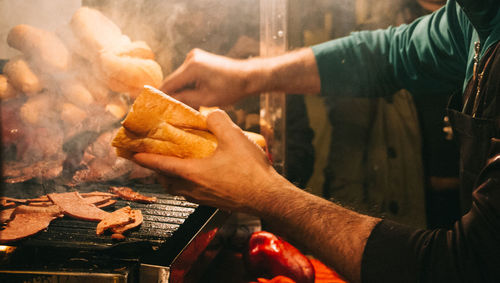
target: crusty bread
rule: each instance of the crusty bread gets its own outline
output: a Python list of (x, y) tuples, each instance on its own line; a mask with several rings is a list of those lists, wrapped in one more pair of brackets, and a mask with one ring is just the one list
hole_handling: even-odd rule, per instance
[(33, 125), (37, 126), (42, 125), (47, 125), (53, 115), (56, 115), (51, 111), (46, 110), (54, 108), (54, 101), (53, 96), (49, 93), (41, 93), (31, 97), (21, 106), (20, 111), (20, 117), (23, 122), (29, 125)]
[(63, 42), (58, 38), (56, 34), (51, 32), (28, 25), (22, 24), (14, 27), (10, 30), (7, 39), (8, 45), (24, 53), (29, 58), (35, 62), (38, 67), (48, 71), (63, 71), (68, 69), (70, 58), (70, 54)]
[(0, 100), (4, 100), (12, 98), (17, 96), (18, 94), (18, 92), (12, 85), (8, 80), (6, 76), (0, 74)]
[(121, 93), (128, 93), (133, 99), (140, 93), (144, 85), (151, 85), (158, 88), (163, 79), (163, 75), (161, 67), (158, 63), (154, 61), (154, 54), (150, 47), (143, 41), (136, 41), (132, 42), (128, 36), (124, 35), (119, 27), (103, 14), (97, 10), (86, 7), (82, 7), (76, 11), (72, 18), (70, 23), (74, 36), (79, 44), (72, 44), (74, 49), (78, 54), (91, 61), (96, 62), (98, 67), (95, 71), (110, 90)]
[(90, 106), (94, 101), (94, 97), (86, 87), (80, 82), (76, 80), (64, 80), (59, 85), (61, 93), (70, 103), (77, 105), (84, 108)]
[(69, 127), (74, 126), (84, 121), (88, 116), (87, 112), (86, 112), (72, 103), (62, 103), (60, 117), (63, 122), (65, 126)]
[(110, 89), (116, 92), (124, 92), (132, 95), (140, 93), (144, 85), (151, 85), (158, 88), (163, 79), (163, 74), (160, 65), (154, 61), (149, 59), (145, 59), (126, 56), (118, 56), (112, 52), (104, 51), (100, 55), (99, 60), (104, 80)]
[(129, 112), (122, 124), (128, 130), (141, 135), (148, 135), (150, 131), (158, 129), (161, 123), (167, 123), (176, 127), (183, 128), (190, 128), (202, 130), (207, 130), (205, 118), (198, 112), (190, 107), (158, 90), (150, 86), (144, 86), (143, 91), (136, 99)]
[(86, 7), (80, 7), (73, 15), (70, 24), (72, 30), (75, 36), (86, 49), (95, 52), (99, 52), (104, 49), (113, 48), (111, 47), (130, 43), (130, 39), (122, 34), (121, 29), (112, 21), (97, 10)]
[(110, 51), (119, 56), (124, 56), (145, 59), (154, 60), (155, 56), (153, 52), (147, 43), (143, 41), (135, 41), (123, 45), (114, 47), (114, 49)]
[(8, 79), (12, 86), (19, 91), (28, 95), (35, 94), (42, 90), (42, 83), (39, 77), (35, 74), (30, 66), (22, 56), (18, 56), (9, 60), (5, 65), (3, 69), (3, 73)]
[[(202, 158), (211, 155), (215, 149), (217, 145), (216, 141), (212, 141), (205, 138), (194, 133), (189, 133), (179, 129), (175, 130), (177, 131), (172, 138), (172, 140), (164, 140), (169, 138), (163, 136), (163, 140), (149, 137), (144, 137), (138, 136), (128, 131), (122, 127), (118, 132), (112, 142), (112, 145), (119, 148), (124, 148), (128, 151), (133, 152), (142, 152), (153, 153), (184, 158)], [(117, 152), (122, 157), (128, 157), (130, 153), (121, 154)], [(179, 142), (181, 140), (184, 142)]]
[[(118, 156), (130, 159), (134, 153), (139, 152), (155, 153), (183, 158), (201, 158), (210, 156), (215, 150), (217, 146), (216, 137), (208, 131), (205, 117), (199, 112), (152, 87), (145, 86), (141, 94), (137, 97), (128, 114), (122, 123), (122, 127), (115, 136), (112, 145), (117, 148), (116, 152)], [(265, 140), (260, 134), (245, 132), (247, 136), (265, 149)]]
[(246, 131), (244, 131), (244, 133), (249, 139), (253, 141), (259, 146), (264, 149), (268, 146), (267, 145), (265, 138), (261, 135), (257, 133)]

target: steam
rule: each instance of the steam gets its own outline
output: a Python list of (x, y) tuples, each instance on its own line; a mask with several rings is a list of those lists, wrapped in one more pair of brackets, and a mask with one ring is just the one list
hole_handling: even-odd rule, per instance
[[(3, 164), (13, 161), (17, 165), (9, 166), (12, 172), (27, 172), (22, 166), (38, 166), (33, 174), (42, 174), (46, 171), (43, 167), (55, 160), (71, 172), (96, 163), (97, 170), (82, 173), (77, 176), (90, 176), (102, 182), (105, 176), (118, 177), (131, 169), (130, 165), (117, 162), (109, 139), (113, 137), (106, 126), (118, 123), (127, 111), (133, 99), (133, 95), (113, 92), (108, 82), (104, 83), (97, 57), (87, 56), (69, 26), (72, 15), (83, 5), (98, 10), (112, 21), (133, 41), (145, 41), (155, 55), (155, 61), (163, 68), (163, 74), (167, 75), (180, 65), (189, 51), (197, 47), (219, 54), (240, 57), (258, 54), (258, 44), (259, 18), (259, 8), (255, 0), (241, 0), (235, 1), (213, 0), (182, 1), (174, 0), (103, 1), (95, 0), (0, 0), (0, 58), (10, 60), (25, 60), (43, 84), (43, 90), (32, 93), (20, 93), (17, 97), (0, 101), (4, 115), (1, 122), (3, 132), (17, 134), (8, 138), (2, 137)], [(7, 46), (7, 35), (12, 28), (21, 23), (55, 33), (72, 53), (68, 70), (49, 70), (45, 65)], [(97, 133), (106, 133), (106, 136), (98, 137)], [(8, 178), (22, 177), (14, 175)], [(36, 175), (35, 178), (45, 177)]]
[(68, 22), (73, 14), (81, 5), (81, 0), (0, 0), (0, 59), (8, 59), (15, 55), (19, 54), (19, 52), (9, 47), (6, 42), (8, 31), (14, 26), (20, 24), (27, 24), (54, 32), (58, 28)]

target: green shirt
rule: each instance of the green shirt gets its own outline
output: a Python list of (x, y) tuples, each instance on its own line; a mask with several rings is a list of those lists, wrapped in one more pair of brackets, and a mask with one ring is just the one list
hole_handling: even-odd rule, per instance
[(387, 28), (383, 30), (354, 32), (349, 36), (313, 46), (321, 80), (321, 91), (324, 96), (338, 95), (376, 97), (392, 93), (399, 89), (404, 88), (417, 95), (422, 93), (431, 94), (448, 94), (464, 87), (472, 76), (475, 51), (474, 43), (481, 38), (481, 52), (500, 39), (500, 15), (496, 14), (500, 1), (492, 0), (477, 0), (459, 1), (464, 9), (455, 1), (451, 0), (441, 9), (427, 16), (422, 17), (410, 24)]
[[(340, 95), (374, 97), (390, 94), (399, 89), (406, 88), (414, 95), (425, 94), (447, 95), (454, 91), (463, 89), (472, 76), (475, 52), (474, 42), (479, 41), (481, 45), (479, 59), (486, 50), (500, 40), (500, 0), (449, 0), (445, 7), (410, 24), (369, 32), (358, 32), (346, 37), (311, 47), (316, 57), (321, 80), (321, 91), (324, 96), (329, 97)], [(361, 271), (362, 282), (498, 282), (500, 277), (498, 233), (499, 229), (498, 196), (499, 170), (496, 162), (478, 182), (478, 188), (473, 195), (477, 200), (472, 210), (458, 221), (452, 229), (421, 230), (401, 225), (385, 220), (380, 222), (371, 233), (364, 250)]]

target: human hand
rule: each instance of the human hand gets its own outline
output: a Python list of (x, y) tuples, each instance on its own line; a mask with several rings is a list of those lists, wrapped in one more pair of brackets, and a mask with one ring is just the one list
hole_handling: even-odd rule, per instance
[(218, 143), (217, 149), (212, 156), (201, 159), (182, 159), (174, 157), (143, 153), (134, 154), (133, 160), (143, 166), (156, 171), (161, 174), (178, 176), (192, 183), (185, 182), (163, 183), (170, 194), (182, 195), (196, 202), (229, 210), (237, 211), (252, 212), (259, 203), (259, 199), (265, 197), (266, 191), (281, 182), (285, 182), (283, 177), (274, 170), (262, 149), (246, 137), (242, 130), (233, 123), (226, 113), (219, 109), (210, 113), (207, 117), (208, 129), (217, 137)]
[(221, 106), (233, 103), (245, 96), (250, 94), (247, 81), (249, 66), (248, 62), (217, 55), (198, 49), (193, 49), (187, 56), (183, 64), (164, 80), (160, 90), (196, 109), (200, 106)]

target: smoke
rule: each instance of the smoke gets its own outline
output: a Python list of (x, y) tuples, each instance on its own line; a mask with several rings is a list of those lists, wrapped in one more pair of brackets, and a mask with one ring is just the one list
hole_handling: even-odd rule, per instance
[[(125, 33), (133, 39), (146, 41), (154, 51), (157, 59), (166, 74), (170, 73), (182, 63), (187, 53), (194, 48), (200, 48), (217, 54), (226, 55), (235, 44), (241, 36), (249, 36), (258, 42), (259, 22), (259, 6), (257, 0), (194, 0), (190, 1), (172, 0), (168, 1), (162, 0), (152, 0), (124, 1), (115, 0), (107, 1), (95, 1), (90, 0), (83, 3), (97, 8), (116, 23)], [(257, 55), (259, 50), (254, 50), (252, 55)]]
[[(17, 97), (0, 100), (3, 114), (1, 124), (3, 133), (2, 142), (3, 165), (9, 163), (10, 172), (28, 172), (22, 167), (36, 164), (38, 169), (29, 171), (41, 174), (48, 170), (38, 168), (45, 166), (43, 162), (51, 161), (64, 162), (65, 170), (71, 173), (87, 166), (89, 171), (79, 176), (92, 176), (101, 181), (104, 176), (98, 175), (110, 168), (121, 173), (117, 160), (107, 155), (97, 156), (95, 152), (114, 153), (109, 142), (99, 143), (102, 150), (87, 152), (98, 138), (98, 134), (111, 130), (126, 114), (135, 94), (114, 89), (111, 82), (102, 76), (103, 72), (98, 50), (87, 52), (88, 48), (78, 41), (69, 24), (72, 16), (82, 5), (98, 10), (116, 24), (131, 41), (144, 41), (152, 49), (156, 60), (166, 76), (180, 65), (189, 51), (194, 48), (201, 48), (218, 54), (245, 57), (258, 54), (259, 9), (254, 0), (225, 1), (221, 0), (199, 0), (195, 1), (167, 0), (110, 1), (90, 0), (0, 0), (0, 58), (9, 60), (9, 64), (19, 61), (29, 68), (42, 86), (32, 91), (20, 91), (21, 87), (15, 84), (15, 73), (4, 72), (7, 79), (18, 90)], [(25, 24), (56, 34), (69, 51), (69, 64), (67, 69), (51, 70), (50, 66), (32, 54), (24, 54), (7, 46), (7, 33), (18, 24)], [(26, 176), (11, 175), (9, 181)], [(96, 164), (96, 170), (92, 171), (92, 164)], [(9, 162), (16, 162), (14, 168)], [(24, 78), (27, 72), (21, 72)], [(36, 178), (45, 178), (36, 174)]]
[(7, 59), (20, 53), (9, 47), (6, 42), (7, 34), (12, 27), (19, 24), (27, 24), (42, 28), (50, 31), (54, 31), (59, 27), (67, 23), (73, 14), (81, 5), (81, 0), (0, 0), (0, 59)]

